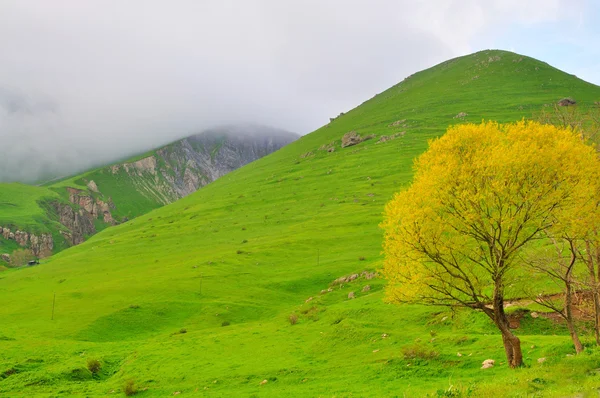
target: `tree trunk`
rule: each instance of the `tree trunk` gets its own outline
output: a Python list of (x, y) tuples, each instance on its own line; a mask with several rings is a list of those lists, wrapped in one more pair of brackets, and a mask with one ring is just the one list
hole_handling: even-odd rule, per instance
[(600, 267), (597, 267), (599, 259), (598, 257), (600, 254), (595, 243), (592, 248), (592, 242), (586, 239), (585, 243), (587, 255), (586, 264), (587, 265), (590, 277), (590, 283), (592, 290), (594, 306), (594, 314), (595, 326), (594, 331), (596, 344), (600, 346), (600, 289), (597, 282), (600, 280)]
[(583, 347), (575, 327), (572, 314), (572, 293), (571, 284), (569, 280), (566, 281), (565, 302), (565, 318), (577, 355), (583, 351)]
[(577, 258), (577, 251), (573, 240), (569, 239), (570, 250), (571, 256), (569, 264), (566, 270), (564, 281), (565, 287), (565, 300), (564, 315), (577, 355), (583, 351), (583, 347), (577, 333), (575, 326), (572, 312), (573, 300), (573, 291), (572, 287), (573, 283), (573, 271)]
[(493, 314), (494, 318), (494, 322), (501, 332), (506, 356), (509, 367), (516, 368), (523, 365), (523, 360), (520, 339), (512, 333), (510, 329), (508, 319), (506, 316), (504, 309), (503, 290), (503, 286), (497, 282), (494, 291)]

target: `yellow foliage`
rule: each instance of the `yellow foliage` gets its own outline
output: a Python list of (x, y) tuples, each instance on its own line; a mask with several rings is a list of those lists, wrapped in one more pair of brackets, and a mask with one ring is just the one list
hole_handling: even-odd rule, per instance
[(542, 237), (541, 231), (570, 231), (581, 233), (595, 223), (594, 198), (598, 196), (599, 164), (594, 149), (582, 142), (580, 135), (570, 129), (522, 121), (511, 124), (486, 123), (451, 126), (445, 135), (430, 142), (428, 151), (415, 160), (415, 179), (408, 189), (395, 195), (385, 208), (384, 220), (381, 225), (385, 232), (384, 247), (385, 259), (383, 273), (388, 280), (387, 297), (393, 301), (411, 301), (442, 304), (460, 303), (477, 309), (491, 299), (493, 290), (503, 289), (515, 266), (517, 255), (528, 249), (533, 241)]

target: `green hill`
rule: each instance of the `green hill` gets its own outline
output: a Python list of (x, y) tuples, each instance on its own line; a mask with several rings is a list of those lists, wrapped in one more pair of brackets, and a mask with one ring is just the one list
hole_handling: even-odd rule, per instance
[[(120, 392), (125, 380), (133, 379), (145, 397), (179, 394), (193, 396), (468, 396), (570, 396), (582, 392), (595, 392), (600, 382), (596, 369), (600, 353), (590, 347), (585, 354), (574, 358), (567, 330), (553, 320), (523, 316), (518, 331), (529, 367), (512, 371), (502, 364), (504, 354), (500, 337), (486, 317), (470, 312), (429, 307), (388, 305), (383, 302), (383, 280), (369, 277), (380, 266), (382, 234), (378, 227), (386, 201), (411, 181), (413, 158), (426, 149), (428, 139), (441, 135), (450, 124), (491, 118), (502, 122), (519, 120), (568, 95), (586, 107), (600, 98), (600, 88), (531, 58), (503, 51), (485, 51), (451, 60), (414, 75), (285, 148), (233, 172), (185, 198), (126, 223), (106, 229), (84, 243), (53, 256), (39, 266), (0, 273), (0, 366), (0, 395), (72, 395), (103, 396)], [(342, 137), (352, 131), (369, 140), (342, 148)], [(95, 376), (84, 368), (91, 357), (101, 361), (103, 369)], [(497, 367), (481, 371), (482, 360), (496, 359)], [(340, 284), (335, 279), (356, 274)]]
[(234, 125), (212, 129), (183, 139), (141, 155), (75, 176), (47, 183), (40, 187), (36, 187), (23, 184), (0, 184), (0, 254), (9, 254), (18, 248), (28, 247), (37, 257), (44, 257), (70, 246), (78, 244), (102, 229), (123, 222), (186, 196), (231, 171), (268, 154), (297, 139), (297, 135), (269, 127), (249, 125)]

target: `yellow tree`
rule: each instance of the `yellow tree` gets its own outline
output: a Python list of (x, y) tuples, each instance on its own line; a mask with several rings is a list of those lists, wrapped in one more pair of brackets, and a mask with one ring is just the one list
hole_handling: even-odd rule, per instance
[(596, 166), (596, 156), (593, 149), (582, 142), (579, 136), (568, 129), (522, 121), (504, 125), (496, 123), (468, 124), (451, 127), (444, 136), (431, 142), (428, 150), (416, 160), (414, 181), (408, 189), (397, 194), (386, 206), (384, 220), (381, 225), (385, 232), (384, 250), (385, 254), (384, 274), (388, 280), (387, 296), (391, 301), (453, 306), (460, 305), (483, 312), (494, 322), (501, 334), (509, 367), (519, 367), (523, 361), (519, 338), (511, 331), (504, 307), (507, 287), (514, 283), (521, 267), (518, 258), (529, 250), (533, 242), (545, 236), (542, 232), (552, 228), (556, 231), (560, 226), (559, 212), (564, 213), (580, 205), (582, 188), (588, 184), (589, 171)]

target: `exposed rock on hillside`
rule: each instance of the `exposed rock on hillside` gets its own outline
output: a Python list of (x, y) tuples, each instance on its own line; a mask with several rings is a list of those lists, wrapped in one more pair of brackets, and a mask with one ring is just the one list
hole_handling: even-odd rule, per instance
[(4, 227), (0, 226), (0, 234), (4, 239), (16, 241), (21, 247), (29, 247), (35, 256), (40, 257), (49, 256), (54, 248), (54, 242), (51, 234), (38, 234), (17, 230), (13, 232), (9, 227)]
[(569, 106), (576, 105), (576, 101), (570, 98), (564, 98), (559, 101), (558, 100), (558, 105), (561, 106)]
[(298, 138), (296, 134), (265, 127), (249, 126), (238, 126), (210, 130), (181, 140), (159, 149), (152, 155), (136, 161), (113, 166), (109, 169), (113, 175), (122, 172), (128, 174), (137, 190), (145, 196), (162, 204), (167, 204), (190, 194), (209, 183), (242, 166), (269, 154), (277, 150)]

